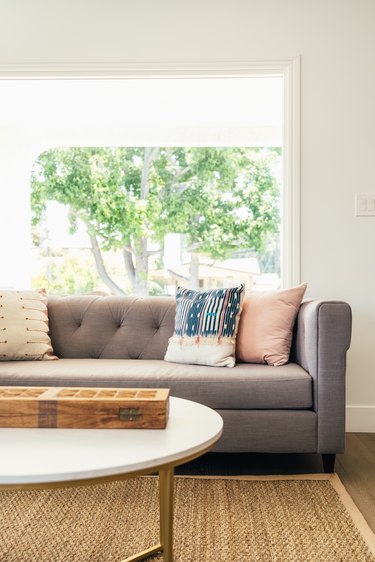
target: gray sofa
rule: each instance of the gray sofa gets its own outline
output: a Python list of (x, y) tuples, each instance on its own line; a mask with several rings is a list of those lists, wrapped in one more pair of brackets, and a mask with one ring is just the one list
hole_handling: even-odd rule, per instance
[(346, 353), (350, 345), (351, 329), (351, 310), (347, 302), (310, 300), (302, 303), (296, 322), (289, 364), (277, 367), (260, 364), (237, 363), (234, 368), (191, 365), (170, 363), (163, 360), (169, 338), (174, 330), (175, 302), (173, 298), (165, 297), (134, 298), (87, 295), (49, 298), (48, 307), (51, 340), (55, 352), (60, 359), (56, 361), (0, 361), (0, 385), (108, 386), (117, 387), (167, 387), (171, 389), (171, 395), (200, 402), (218, 411), (224, 419), (224, 433), (214, 450), (222, 452), (318, 453), (323, 455), (324, 470), (329, 472), (333, 471), (335, 454), (343, 451), (345, 431), (345, 381)]

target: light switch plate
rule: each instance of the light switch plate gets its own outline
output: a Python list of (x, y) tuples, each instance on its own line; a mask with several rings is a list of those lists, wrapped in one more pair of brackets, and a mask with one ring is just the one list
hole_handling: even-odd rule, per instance
[(356, 193), (355, 198), (355, 216), (375, 216), (375, 192), (370, 193)]

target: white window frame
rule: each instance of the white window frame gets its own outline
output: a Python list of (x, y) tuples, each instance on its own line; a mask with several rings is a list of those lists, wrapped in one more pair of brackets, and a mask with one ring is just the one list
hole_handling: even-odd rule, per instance
[(282, 225), (281, 238), (281, 275), (283, 287), (291, 287), (301, 282), (300, 275), (300, 106), (300, 56), (290, 59), (282, 60), (233, 62), (157, 63), (152, 62), (134, 63), (36, 63), (0, 64), (0, 79), (87, 79), (182, 78), (236, 78), (251, 77), (257, 75), (283, 77), (283, 182), (281, 198), (282, 203), (281, 216)]

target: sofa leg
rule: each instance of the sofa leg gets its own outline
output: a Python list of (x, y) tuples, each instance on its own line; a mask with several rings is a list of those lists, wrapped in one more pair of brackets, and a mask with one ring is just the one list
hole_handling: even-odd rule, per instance
[(322, 459), (324, 472), (327, 473), (333, 473), (334, 471), (335, 461), (336, 455), (334, 454), (322, 454)]

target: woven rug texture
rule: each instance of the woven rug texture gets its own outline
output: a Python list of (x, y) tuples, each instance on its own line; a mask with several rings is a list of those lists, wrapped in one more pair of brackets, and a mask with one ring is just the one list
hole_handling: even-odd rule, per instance
[[(318, 480), (254, 480), (175, 477), (174, 562), (319, 562), (375, 562), (374, 557), (330, 482)], [(158, 542), (159, 517), (158, 510), (158, 480), (154, 477), (141, 477), (123, 481), (84, 487), (43, 490), (0, 491), (0, 562), (117, 562)], [(163, 561), (162, 553), (150, 558), (151, 562)]]

